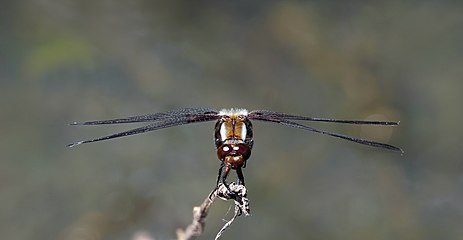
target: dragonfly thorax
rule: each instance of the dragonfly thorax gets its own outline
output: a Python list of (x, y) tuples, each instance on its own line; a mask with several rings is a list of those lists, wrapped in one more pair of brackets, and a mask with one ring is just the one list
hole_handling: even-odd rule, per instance
[(240, 110), (240, 112), (235, 112), (238, 114), (222, 115), (217, 121), (215, 127), (215, 144), (217, 149), (224, 144), (239, 143), (247, 144), (250, 149), (252, 149), (253, 142), (252, 138), (253, 136), (252, 125), (251, 121), (246, 117), (248, 116), (238, 113), (245, 113)]
[(250, 157), (253, 144), (253, 139), (252, 124), (245, 114), (244, 110), (229, 110), (228, 114), (221, 115), (221, 116), (216, 123), (215, 128), (215, 143), (217, 150), (217, 155), (220, 161), (233, 169), (239, 168), (245, 166), (246, 160)]

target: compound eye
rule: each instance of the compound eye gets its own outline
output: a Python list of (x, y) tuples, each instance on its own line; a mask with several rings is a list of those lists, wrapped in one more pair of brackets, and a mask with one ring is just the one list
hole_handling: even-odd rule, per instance
[(226, 158), (224, 157), (231, 156), (242, 156), (244, 160), (248, 159), (251, 153), (251, 151), (248, 145), (244, 144), (228, 144), (222, 146), (217, 149), (217, 155), (220, 160), (222, 160)]
[(220, 160), (222, 160), (231, 153), (233, 149), (228, 145), (224, 145), (226, 146), (222, 146), (217, 149), (217, 155)]
[(243, 157), (246, 161), (249, 157), (251, 153), (251, 151), (248, 145), (244, 144), (236, 144), (231, 146), (231, 150), (232, 150), (234, 154), (243, 156)]
[(224, 146), (223, 145), (222, 150), (224, 153), (229, 153), (232, 149), (228, 146)]

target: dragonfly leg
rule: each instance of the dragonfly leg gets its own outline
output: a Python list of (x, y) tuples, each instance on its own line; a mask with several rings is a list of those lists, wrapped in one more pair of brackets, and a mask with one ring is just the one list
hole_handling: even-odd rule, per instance
[(244, 176), (242, 170), (241, 166), (240, 168), (239, 166), (236, 170), (237, 175), (238, 177), (237, 184), (239, 185), (243, 185), (243, 186), (245, 185)]
[(217, 181), (216, 184), (216, 188), (218, 187), (222, 174), (223, 168), (224, 166), (224, 162), (222, 161), (218, 171)]
[(231, 167), (227, 165), (226, 164), (222, 177), (222, 182), (227, 189), (230, 193), (232, 192), (229, 186), (226, 182), (226, 179), (230, 171)]

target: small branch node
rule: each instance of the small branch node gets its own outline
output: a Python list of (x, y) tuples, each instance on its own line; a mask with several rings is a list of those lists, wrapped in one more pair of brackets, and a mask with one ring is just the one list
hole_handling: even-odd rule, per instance
[(217, 234), (215, 239), (219, 239), (222, 234), (233, 222), (236, 218), (244, 213), (245, 217), (250, 215), (250, 209), (249, 200), (247, 197), (247, 190), (245, 186), (237, 184), (232, 182), (228, 185), (228, 189), (224, 184), (219, 184), (208, 196), (203, 202), (200, 206), (195, 206), (193, 209), (193, 220), (191, 224), (184, 229), (186, 230), (178, 229), (177, 232), (177, 240), (187, 240), (194, 239), (202, 234), (204, 230), (205, 224), (205, 220), (207, 216), (209, 209), (212, 204), (217, 198), (221, 199), (225, 201), (230, 200), (234, 200), (235, 207), (235, 211), (234, 215), (222, 228)]

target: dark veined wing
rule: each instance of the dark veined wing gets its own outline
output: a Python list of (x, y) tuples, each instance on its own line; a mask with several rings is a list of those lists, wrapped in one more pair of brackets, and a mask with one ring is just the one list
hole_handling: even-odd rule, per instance
[[(118, 133), (94, 139), (76, 142), (71, 144), (66, 145), (69, 147), (73, 147), (81, 144), (95, 142), (128, 136), (160, 129), (165, 128), (199, 122), (204, 122), (216, 120), (218, 116), (215, 110), (201, 108), (206, 111), (199, 111), (199, 108), (185, 110), (185, 109), (165, 113), (175, 113), (175, 115), (164, 115), (164, 117), (159, 115), (154, 119), (147, 120), (154, 123), (141, 127)], [(106, 121), (101, 121), (85, 122), (80, 124), (83, 125), (110, 124), (117, 123), (123, 123), (121, 122), (113, 122), (113, 120), (104, 120)], [(133, 119), (129, 122), (136, 122), (135, 119)], [(143, 120), (141, 120), (137, 122), (147, 122)], [(96, 122), (104, 122), (102, 123), (94, 123)], [(130, 119), (129, 117), (124, 119)], [(149, 116), (156, 115), (153, 114)], [(113, 119), (118, 120), (120, 119)]]
[(385, 125), (394, 126), (399, 125), (399, 122), (389, 121), (376, 121), (354, 120), (342, 120), (338, 119), (320, 118), (308, 117), (283, 113), (279, 112), (275, 112), (266, 110), (252, 110), (248, 115), (249, 118), (274, 118), (294, 120), (312, 121), (319, 122), (327, 122), (340, 123), (351, 124), (374, 125)]
[(114, 124), (133, 123), (146, 122), (150, 122), (172, 118), (187, 117), (187, 116), (200, 114), (213, 115), (219, 113), (215, 110), (210, 108), (205, 108), (202, 107), (198, 108), (187, 108), (176, 110), (158, 113), (142, 115), (135, 116), (123, 118), (104, 120), (91, 121), (81, 122), (74, 122), (70, 125), (97, 125)]
[(284, 119), (275, 117), (270, 117), (268, 116), (264, 117), (260, 117), (252, 116), (254, 120), (264, 121), (278, 123), (283, 125), (302, 129), (334, 137), (343, 139), (357, 143), (374, 147), (382, 148), (395, 151), (399, 151), (403, 154), (404, 151), (400, 148), (387, 144), (373, 141), (365, 139), (352, 137), (353, 136), (344, 135), (317, 129), (309, 126), (304, 125)]

